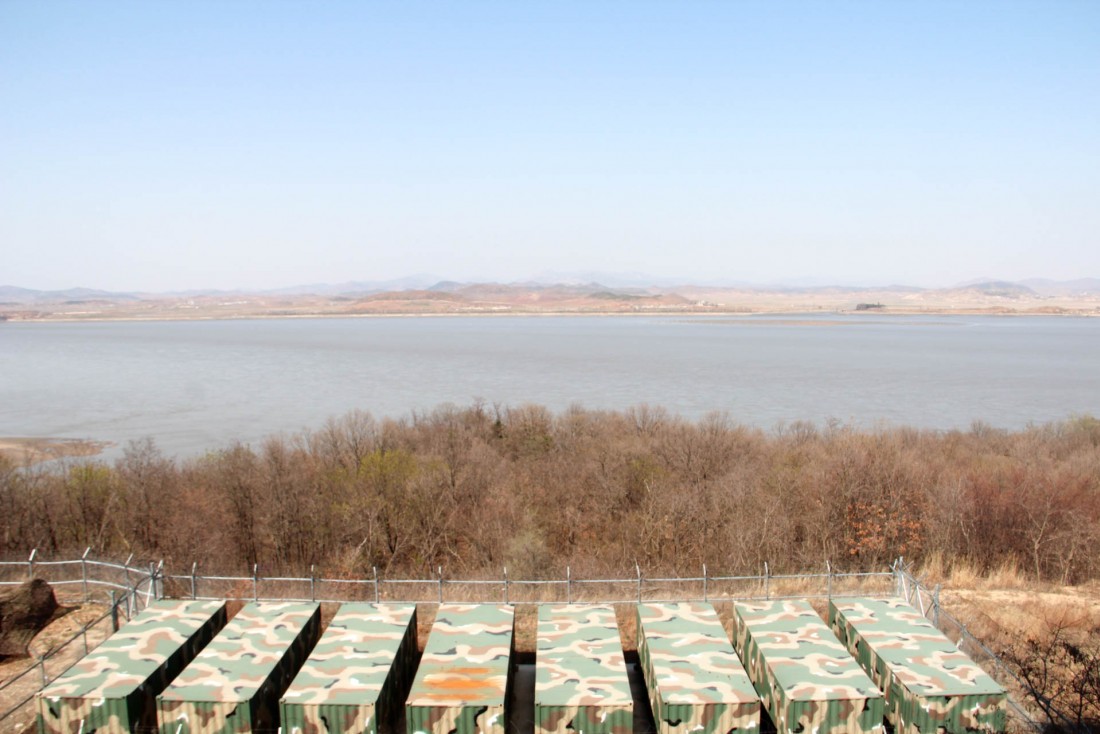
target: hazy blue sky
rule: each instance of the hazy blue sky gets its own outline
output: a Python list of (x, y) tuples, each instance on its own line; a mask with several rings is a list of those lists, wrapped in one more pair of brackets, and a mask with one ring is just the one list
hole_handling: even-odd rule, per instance
[(1100, 277), (1100, 2), (562, 2), (72, 2), (0, 0), (0, 283), (39, 288), (84, 286), (114, 289), (250, 288), (388, 278), (423, 272), (456, 279), (520, 279), (545, 271), (633, 271), (692, 280), (947, 284), (977, 277)]

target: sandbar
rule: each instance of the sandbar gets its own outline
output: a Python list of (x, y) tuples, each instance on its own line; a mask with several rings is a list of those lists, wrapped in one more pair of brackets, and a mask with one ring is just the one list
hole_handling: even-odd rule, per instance
[(0, 458), (22, 466), (69, 457), (85, 457), (97, 455), (112, 444), (107, 442), (84, 439), (58, 438), (0, 437)]

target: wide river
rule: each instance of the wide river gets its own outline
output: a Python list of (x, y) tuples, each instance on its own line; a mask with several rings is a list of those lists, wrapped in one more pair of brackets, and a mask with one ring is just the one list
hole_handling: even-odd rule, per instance
[(722, 410), (734, 421), (768, 429), (802, 419), (822, 424), (831, 419), (864, 427), (888, 424), (940, 429), (965, 428), (979, 420), (997, 427), (1016, 428), (1082, 414), (1100, 415), (1100, 319), (1045, 317), (815, 315), (726, 317), (454, 317), (68, 323), (0, 323), (0, 436), (89, 438), (117, 443), (105, 456), (116, 455), (127, 441), (151, 436), (167, 455), (190, 456), (239, 441), (255, 443), (268, 435), (321, 427), (327, 418), (360, 408), (378, 416), (406, 416), (447, 402), (465, 406), (477, 399), (506, 406), (537, 403), (558, 411), (572, 404), (612, 410), (648, 402), (691, 419)]

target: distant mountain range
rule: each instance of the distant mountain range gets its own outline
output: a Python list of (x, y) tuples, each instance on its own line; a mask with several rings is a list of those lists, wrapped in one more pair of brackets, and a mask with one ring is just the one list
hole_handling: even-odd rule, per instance
[(103, 300), (120, 301), (133, 301), (140, 300), (139, 296), (130, 293), (114, 292), (80, 287), (62, 290), (40, 290), (30, 289), (13, 286), (0, 286), (0, 303), (7, 303), (24, 304), (74, 302)]
[(1065, 281), (1059, 281), (1035, 278), (1020, 281), (1019, 285), (1026, 286), (1040, 295), (1053, 296), (1064, 296), (1095, 295), (1100, 294), (1100, 278), (1084, 278)]
[(689, 296), (704, 291), (715, 290), (778, 294), (907, 293), (969, 294), (1009, 298), (1071, 297), (1100, 297), (1100, 278), (1086, 278), (1064, 281), (1035, 278), (1015, 282), (987, 279), (966, 282), (947, 288), (923, 288), (903, 285), (869, 286), (818, 285), (812, 286), (768, 285), (735, 282), (713, 283), (686, 283), (660, 279), (646, 280), (639, 274), (575, 273), (544, 273), (530, 280), (510, 283), (452, 281), (425, 274), (390, 280), (311, 284), (255, 291), (195, 290), (158, 293), (116, 292), (82, 287), (60, 290), (40, 290), (11, 286), (0, 286), (0, 305), (32, 306), (38, 304), (101, 302), (132, 302), (170, 298), (191, 298), (239, 295), (270, 296), (307, 296), (365, 298), (386, 294), (408, 293), (409, 297), (432, 298), (431, 294), (452, 294), (482, 299), (515, 294), (520, 291), (568, 296), (601, 297), (605, 295), (647, 297), (660, 293)]

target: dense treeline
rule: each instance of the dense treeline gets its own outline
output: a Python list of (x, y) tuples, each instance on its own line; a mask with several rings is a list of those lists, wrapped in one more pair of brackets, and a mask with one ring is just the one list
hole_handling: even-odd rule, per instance
[(113, 465), (95, 461), (21, 467), (0, 463), (0, 550), (13, 555), (34, 547), (51, 554), (76, 553), (90, 545), (99, 555), (162, 558), (178, 567), (197, 559), (205, 571), (240, 571), (258, 562), (268, 573), (300, 571), (313, 564), (328, 574), (369, 575), (372, 565), (387, 575), (422, 575), (442, 564), (451, 576), (498, 574), (503, 565), (516, 577), (560, 576), (567, 564), (577, 573), (624, 572), (639, 564), (650, 573), (696, 573), (704, 562), (712, 573), (760, 571), (765, 560), (775, 572), (816, 568), (827, 560), (846, 568), (881, 569), (899, 554), (918, 561), (933, 554), (987, 570), (1010, 564), (1042, 580), (1072, 583), (1100, 575), (1100, 421), (1086, 417), (1011, 433), (976, 424), (970, 431), (934, 432), (900, 428), (869, 431), (798, 423), (770, 433), (737, 425), (716, 414), (693, 424), (646, 405), (620, 413), (571, 409), (557, 416), (537, 405), (506, 409), (474, 405), (378, 422), (360, 411), (333, 420), (318, 431), (270, 439), (257, 447), (239, 445), (182, 463), (162, 456), (151, 441), (132, 444)]

